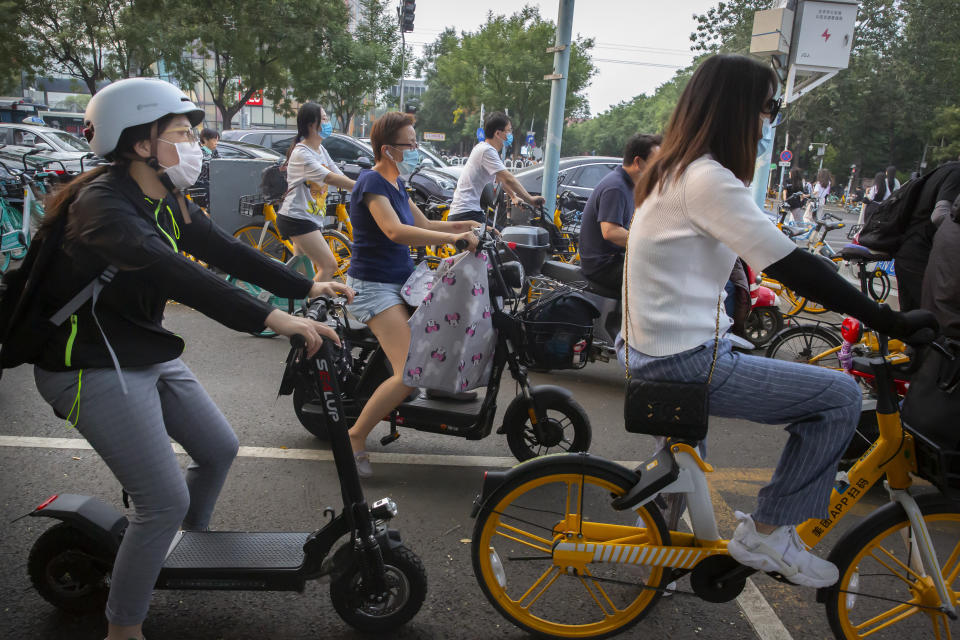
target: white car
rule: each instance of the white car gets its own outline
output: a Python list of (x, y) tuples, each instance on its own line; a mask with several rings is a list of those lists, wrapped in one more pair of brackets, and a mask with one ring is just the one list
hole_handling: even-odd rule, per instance
[(7, 157), (29, 153), (32, 160), (52, 160), (63, 164), (66, 170), (79, 172), (100, 164), (103, 160), (94, 155), (86, 141), (70, 133), (53, 128), (29, 124), (0, 123), (0, 144)]

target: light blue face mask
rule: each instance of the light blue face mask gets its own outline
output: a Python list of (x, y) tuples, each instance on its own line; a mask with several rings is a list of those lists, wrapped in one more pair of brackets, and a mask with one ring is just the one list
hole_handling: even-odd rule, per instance
[(513, 143), (514, 138), (512, 132), (511, 132), (507, 134), (505, 142), (507, 146), (511, 146)]
[(774, 139), (773, 127), (772, 126), (769, 118), (764, 118), (762, 126), (762, 135), (758, 143), (758, 151), (757, 156), (758, 160), (762, 158), (765, 164), (768, 156), (773, 145)]
[(396, 163), (401, 177), (406, 180), (417, 168), (421, 162), (421, 155), (418, 149), (407, 149), (403, 151), (403, 157), (402, 161)]
[(332, 124), (329, 122), (322, 122), (318, 131), (320, 136), (325, 138), (330, 136), (332, 134), (333, 130)]

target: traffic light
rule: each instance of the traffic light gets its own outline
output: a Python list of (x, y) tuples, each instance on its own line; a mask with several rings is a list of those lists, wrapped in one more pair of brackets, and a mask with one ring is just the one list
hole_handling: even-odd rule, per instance
[(403, 32), (412, 32), (414, 29), (415, 5), (415, 0), (401, 0), (401, 10), (400, 14), (401, 30)]

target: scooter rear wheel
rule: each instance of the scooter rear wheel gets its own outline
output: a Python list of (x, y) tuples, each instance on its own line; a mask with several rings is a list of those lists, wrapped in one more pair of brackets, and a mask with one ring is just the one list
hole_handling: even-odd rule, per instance
[(418, 613), (425, 599), (427, 590), (427, 577), (422, 562), (416, 554), (402, 546), (382, 550), (385, 573), (389, 594), (385, 602), (381, 603), (366, 602), (361, 590), (362, 580), (358, 564), (330, 584), (331, 600), (335, 610), (346, 623), (363, 632), (370, 633), (381, 633), (393, 630), (406, 623)]
[(42, 597), (59, 609), (76, 614), (103, 612), (109, 591), (109, 578), (112, 566), (112, 557), (108, 560), (104, 551), (98, 544), (83, 532), (68, 523), (59, 523), (44, 532), (33, 545), (28, 557), (28, 573), (32, 583)]

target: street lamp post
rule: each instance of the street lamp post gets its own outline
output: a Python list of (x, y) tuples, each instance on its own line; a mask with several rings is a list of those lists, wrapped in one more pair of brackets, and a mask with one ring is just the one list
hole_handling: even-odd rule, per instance
[(812, 151), (815, 146), (818, 148), (817, 154), (820, 158), (819, 166), (818, 171), (822, 170), (823, 160), (828, 143), (814, 142), (809, 145), (808, 150)]

